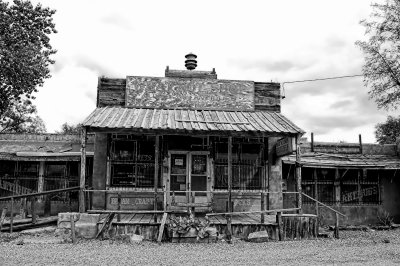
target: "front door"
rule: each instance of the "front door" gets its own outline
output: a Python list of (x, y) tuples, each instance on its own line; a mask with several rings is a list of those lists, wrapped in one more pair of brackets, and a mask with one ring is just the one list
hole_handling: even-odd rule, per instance
[(211, 181), (209, 167), (208, 152), (189, 152), (177, 151), (175, 152), (170, 152), (169, 173), (169, 177), (167, 181), (167, 186), (168, 194), (167, 192), (169, 206), (174, 208), (183, 209), (187, 207), (187, 203), (195, 203), (200, 207), (195, 210), (204, 209), (210, 200), (210, 195), (206, 192), (211, 190)]

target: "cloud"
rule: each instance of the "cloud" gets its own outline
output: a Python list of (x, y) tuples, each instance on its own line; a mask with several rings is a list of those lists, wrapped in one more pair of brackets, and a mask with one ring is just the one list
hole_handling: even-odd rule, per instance
[(113, 15), (108, 15), (101, 18), (100, 21), (103, 23), (122, 29), (130, 31), (134, 30), (134, 28), (131, 23), (128, 19), (124, 17), (119, 14), (111, 14)]
[(263, 71), (276, 72), (285, 72), (296, 69), (303, 69), (309, 67), (311, 63), (309, 62), (304, 62), (300, 63), (296, 61), (288, 60), (266, 60), (268, 59), (260, 60), (238, 59), (230, 59), (229, 62), (237, 67), (246, 70), (252, 70), (254, 69)]
[(104, 63), (102, 63), (97, 60), (87, 56), (83, 55), (76, 55), (74, 61), (76, 65), (77, 66), (86, 68), (94, 72), (99, 76), (114, 76), (115, 72)]
[(330, 105), (330, 108), (333, 109), (339, 109), (347, 107), (352, 104), (352, 101), (350, 100), (340, 100), (342, 101), (338, 101)]
[(74, 54), (68, 57), (64, 56), (56, 57), (55, 64), (51, 65), (50, 68), (51, 73), (54, 74), (60, 73), (64, 68), (73, 66), (85, 68), (96, 73), (99, 76), (116, 76), (116, 72), (108, 64), (104, 63), (100, 60), (92, 58), (90, 55)]

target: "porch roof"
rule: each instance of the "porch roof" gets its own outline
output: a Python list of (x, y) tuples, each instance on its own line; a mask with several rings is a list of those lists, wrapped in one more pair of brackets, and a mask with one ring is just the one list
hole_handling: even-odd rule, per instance
[[(373, 168), (396, 169), (400, 169), (400, 158), (396, 156), (386, 155), (346, 154), (331, 154), (316, 152), (309, 152), (301, 155), (301, 160), (300, 164), (305, 167), (326, 168)], [(296, 155), (291, 155), (283, 157), (283, 163), (294, 164), (296, 160)]]
[(166, 131), (201, 133), (208, 134), (226, 132), (241, 133), (270, 134), (293, 135), (305, 133), (305, 132), (280, 113), (267, 111), (233, 111), (211, 110), (171, 109), (139, 108), (117, 107), (108, 106), (97, 108), (84, 120), (83, 125), (87, 127), (89, 131), (120, 130), (157, 131), (157, 130)]

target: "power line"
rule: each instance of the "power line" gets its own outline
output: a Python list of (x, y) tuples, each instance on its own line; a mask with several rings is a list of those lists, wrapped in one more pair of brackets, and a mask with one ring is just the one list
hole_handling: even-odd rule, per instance
[(363, 74), (357, 74), (353, 75), (338, 76), (334, 77), (320, 78), (315, 79), (301, 80), (295, 81), (283, 82), (282, 84), (294, 83), (305, 82), (320, 81), (327, 80), (338, 79), (345, 78), (349, 78), (363, 76)]
[(332, 77), (321, 78), (302, 80), (293, 81), (283, 82), (281, 83), (282, 91), (282, 98), (283, 100), (286, 96), (285, 95), (285, 91), (284, 84), (296, 83), (307, 82), (322, 81), (326, 80), (330, 80), (346, 78), (350, 78), (363, 76), (363, 74), (356, 74), (352, 75), (348, 75)]

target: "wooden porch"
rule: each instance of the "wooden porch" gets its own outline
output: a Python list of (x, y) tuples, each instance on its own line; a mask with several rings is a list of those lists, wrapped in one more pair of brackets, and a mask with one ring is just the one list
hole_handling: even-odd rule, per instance
[[(208, 215), (204, 214), (199, 214), (193, 219), (202, 224), (208, 224), (208, 226), (216, 228), (219, 235), (229, 234), (240, 239), (246, 239), (250, 233), (258, 231), (267, 231), (271, 240), (315, 239), (318, 234), (318, 227), (317, 216), (310, 214), (283, 214), (280, 218), (280, 226), (277, 220), (278, 216), (275, 214), (264, 214), (264, 220), (262, 223), (262, 213), (240, 213), (238, 214), (212, 214)], [(168, 227), (169, 219), (163, 220), (164, 213), (116, 213), (112, 221), (106, 221), (110, 214), (105, 212), (100, 215), (98, 226), (100, 231), (107, 222), (109, 225), (107, 234), (111, 237), (118, 235), (133, 234), (131, 233), (142, 235), (145, 239), (155, 241), (191, 242), (196, 241), (196, 236), (192, 235), (187, 236), (174, 233), (173, 236), (168, 230), (164, 230), (164, 226)], [(180, 217), (188, 217), (187, 213), (180, 213), (168, 212), (169, 218)], [(206, 238), (204, 242), (211, 242), (210, 238)], [(160, 230), (164, 231), (160, 237)]]
[[(118, 214), (121, 216), (116, 215), (113, 220), (112, 223), (116, 225), (160, 225), (162, 218), (163, 214), (143, 214), (137, 213), (135, 214)], [(232, 225), (236, 224), (245, 225), (259, 225), (261, 224), (276, 225), (276, 215), (265, 215), (264, 222), (265, 223), (261, 223), (261, 214), (232, 214)], [(209, 225), (226, 225), (227, 221), (226, 216), (221, 214), (222, 215), (209, 216)], [(195, 217), (198, 221), (202, 223), (206, 223), (206, 216), (203, 214)], [(101, 214), (100, 217), (99, 223), (102, 224), (107, 216), (107, 214)], [(180, 216), (183, 214), (176, 214), (172, 213), (171, 216)]]

